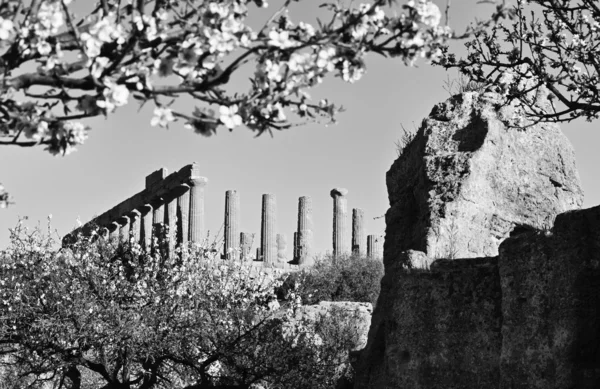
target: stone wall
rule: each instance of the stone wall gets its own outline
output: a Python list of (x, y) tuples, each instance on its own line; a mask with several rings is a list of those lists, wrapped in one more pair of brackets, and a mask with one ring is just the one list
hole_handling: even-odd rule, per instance
[(439, 260), (433, 263), (430, 269), (405, 269), (400, 262), (411, 262), (423, 257), (422, 253), (411, 251), (402, 253), (403, 259), (388, 265), (382, 283), (382, 289), (370, 328), (368, 346), (361, 354), (356, 388), (446, 388), (491, 388), (496, 386), (500, 377), (501, 313), (501, 295), (497, 258), (482, 258), (451, 261)]
[(425, 389), (434, 388), (587, 389), (600, 388), (600, 206), (589, 209), (568, 212), (558, 216), (552, 229), (548, 231), (533, 230), (516, 232), (501, 244), (498, 257), (434, 261), (428, 269), (408, 269), (418, 262), (427, 266), (424, 254), (411, 251), (402, 253), (401, 261), (386, 262), (386, 271), (369, 333), (368, 345), (361, 354), (355, 388), (382, 388)]

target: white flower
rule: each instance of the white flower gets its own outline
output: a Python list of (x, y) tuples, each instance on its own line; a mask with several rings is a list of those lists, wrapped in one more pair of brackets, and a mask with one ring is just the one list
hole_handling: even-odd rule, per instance
[(269, 38), (268, 45), (279, 47), (283, 49), (290, 47), (296, 46), (296, 43), (290, 40), (288, 31), (283, 31), (279, 32), (275, 30), (271, 30), (269, 34)]
[(309, 24), (304, 22), (300, 22), (298, 25), (298, 28), (302, 30), (308, 37), (313, 37), (315, 34), (315, 30), (313, 26)]
[(52, 50), (52, 47), (47, 41), (43, 40), (42, 40), (37, 43), (36, 48), (39, 54), (43, 56), (50, 54)]
[(238, 109), (237, 105), (233, 105), (229, 107), (225, 106), (220, 106), (219, 113), (220, 111), (220, 121), (227, 127), (231, 129), (237, 126), (242, 124), (242, 120), (241, 116), (237, 114)]
[(0, 40), (7, 40), (10, 36), (11, 33), (14, 29), (14, 25), (12, 21), (7, 19), (0, 18)]
[(102, 75), (102, 73), (108, 64), (110, 60), (106, 57), (97, 57), (94, 62), (92, 66), (92, 68), (90, 72), (93, 77), (98, 78)]
[(336, 52), (335, 48), (329, 47), (318, 52), (317, 66), (320, 68), (323, 68), (328, 71), (331, 71), (336, 67), (332, 59), (335, 56)]
[(105, 82), (106, 87), (103, 92), (105, 99), (97, 101), (96, 103), (100, 108), (105, 108), (107, 112), (113, 112), (116, 107), (122, 106), (127, 104), (129, 95), (129, 91), (126, 86), (122, 85), (118, 85), (113, 83), (109, 81), (110, 82)]
[(151, 126), (155, 126), (158, 125), (162, 127), (167, 127), (169, 122), (174, 121), (174, 117), (172, 113), (172, 110), (168, 108), (156, 107), (154, 110), (154, 116), (151, 121)]

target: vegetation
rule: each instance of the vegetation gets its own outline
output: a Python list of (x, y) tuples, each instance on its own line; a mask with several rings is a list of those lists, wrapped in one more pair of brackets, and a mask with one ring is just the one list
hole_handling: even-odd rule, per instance
[(500, 23), (487, 30), (477, 30), (472, 41), (467, 43), (468, 57), (457, 59), (454, 53), (446, 53), (440, 63), (447, 68), (457, 68), (471, 80), (497, 89), (505, 98), (505, 103), (518, 102), (521, 110), (535, 121), (548, 121), (555, 122), (570, 121), (580, 117), (590, 120), (598, 118), (600, 111), (600, 92), (599, 88), (600, 66), (598, 59), (598, 45), (600, 41), (600, 7), (595, 0), (519, 0), (509, 13), (513, 18), (509, 24)]
[(181, 248), (169, 255), (160, 254), (165, 242), (155, 242), (150, 253), (133, 244), (119, 244), (82, 237), (68, 248), (54, 249), (56, 242), (38, 229), (31, 231), (21, 224), (12, 231), (10, 247), (0, 253), (0, 349), (6, 378), (11, 377), (14, 387), (71, 389), (230, 388), (331, 388), (339, 378), (351, 372), (348, 363), (348, 349), (357, 343), (358, 334), (354, 322), (335, 316), (343, 314), (334, 312), (328, 317), (306, 320), (298, 317), (302, 303), (297, 291), (302, 286), (296, 281), (279, 301), (274, 292), (286, 278), (283, 274), (242, 262), (216, 260), (214, 251), (200, 247)]
[(346, 257), (336, 258), (332, 256), (326, 256), (316, 260), (315, 265), (292, 276), (290, 282), (300, 281), (297, 291), (304, 304), (316, 304), (322, 301), (343, 301), (366, 302), (376, 305), (381, 286), (380, 283), (384, 273), (383, 263), (379, 260), (357, 255), (353, 255)]

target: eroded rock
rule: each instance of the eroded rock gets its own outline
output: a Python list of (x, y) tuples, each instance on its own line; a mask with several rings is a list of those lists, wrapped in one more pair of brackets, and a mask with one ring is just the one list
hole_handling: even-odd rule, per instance
[(413, 140), (409, 143), (387, 173), (387, 183), (390, 205), (386, 216), (385, 261), (395, 261), (402, 251), (411, 249), (422, 251), (432, 258), (460, 258), (497, 256), (500, 243), (518, 226), (529, 226), (542, 229), (551, 226), (555, 215), (581, 207), (583, 196), (572, 147), (557, 125), (544, 123), (522, 129), (511, 127), (511, 107), (499, 109), (498, 94), (470, 92), (455, 96), (433, 108), (429, 117), (425, 119)]

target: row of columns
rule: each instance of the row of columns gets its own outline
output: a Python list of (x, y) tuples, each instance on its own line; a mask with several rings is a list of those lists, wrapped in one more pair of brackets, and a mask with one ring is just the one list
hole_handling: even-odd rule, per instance
[(164, 230), (177, 231), (177, 234), (169, 234), (168, 249), (173, 250), (176, 245), (189, 242), (196, 242), (201, 243), (205, 237), (204, 210), (204, 189), (208, 181), (206, 177), (194, 177), (186, 184), (182, 184), (175, 190), (164, 197), (158, 197), (140, 207), (114, 221), (103, 231), (112, 239), (118, 239), (122, 241), (133, 241), (138, 242), (145, 248), (151, 248), (153, 236), (164, 236)]
[[(364, 219), (364, 210), (356, 208), (352, 210), (352, 228), (351, 241), (348, 226), (347, 190), (343, 188), (335, 188), (330, 193), (333, 199), (333, 256), (341, 256), (353, 253), (363, 256), (367, 255), (372, 258), (381, 258), (383, 238), (374, 235), (365, 236)], [(256, 251), (256, 259), (272, 265), (287, 263), (287, 240), (285, 236), (277, 233), (276, 217), (277, 209), (276, 197), (272, 194), (263, 194), (262, 199), (260, 243)], [(249, 259), (255, 235), (240, 231), (240, 196), (236, 190), (228, 190), (225, 195), (224, 248), (223, 258), (232, 259)], [(308, 265), (312, 263), (313, 224), (312, 199), (308, 196), (301, 196), (298, 201), (298, 218), (297, 229), (294, 233), (293, 246), (293, 263), (300, 265)]]

